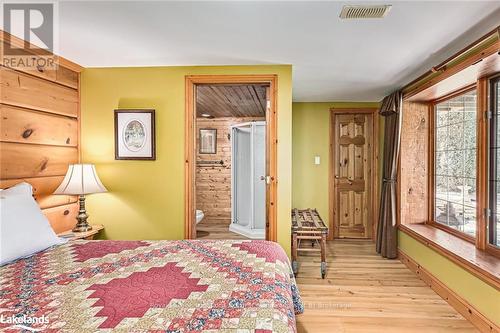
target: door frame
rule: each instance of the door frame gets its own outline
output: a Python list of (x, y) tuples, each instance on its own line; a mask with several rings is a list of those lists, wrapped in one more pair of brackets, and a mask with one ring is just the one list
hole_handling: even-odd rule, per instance
[(247, 75), (185, 75), (185, 176), (185, 202), (184, 235), (185, 239), (196, 239), (196, 220), (195, 218), (196, 196), (196, 105), (195, 86), (201, 84), (269, 84), (269, 97), (270, 104), (266, 113), (266, 146), (267, 150), (266, 167), (270, 181), (267, 185), (266, 212), (266, 239), (275, 242), (277, 241), (277, 149), (277, 129), (278, 117), (277, 110), (278, 78), (276, 74), (251, 74)]
[(329, 193), (328, 197), (329, 205), (329, 228), (328, 239), (331, 240), (338, 237), (335, 231), (335, 215), (336, 205), (334, 204), (336, 200), (335, 189), (334, 165), (335, 151), (334, 139), (335, 137), (335, 116), (343, 114), (372, 114), (372, 125), (373, 157), (371, 162), (372, 178), (371, 210), (372, 222), (372, 232), (371, 239), (375, 241), (378, 221), (379, 201), (379, 119), (378, 108), (330, 108), (329, 129), (329, 166), (328, 170), (329, 174)]

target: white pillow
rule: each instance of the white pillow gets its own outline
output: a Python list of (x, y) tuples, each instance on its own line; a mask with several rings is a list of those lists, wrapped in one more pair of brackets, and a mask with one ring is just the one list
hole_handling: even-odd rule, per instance
[(32, 196), (32, 188), (30, 184), (26, 183), (20, 183), (8, 189), (0, 191), (0, 266), (20, 258), (24, 258), (53, 246), (65, 243), (67, 240), (57, 237), (50, 225), (47, 219), (43, 214), (38, 205)]

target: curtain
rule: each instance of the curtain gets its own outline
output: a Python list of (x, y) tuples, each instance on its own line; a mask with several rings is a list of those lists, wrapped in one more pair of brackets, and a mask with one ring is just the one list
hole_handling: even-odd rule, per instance
[(396, 223), (397, 183), (397, 170), (400, 145), (401, 116), (402, 104), (402, 91), (397, 91), (384, 98), (379, 112), (381, 116), (385, 117), (385, 123), (383, 165), (383, 178), (382, 183), (380, 209), (377, 233), (376, 251), (386, 258), (392, 259), (397, 258), (397, 227)]

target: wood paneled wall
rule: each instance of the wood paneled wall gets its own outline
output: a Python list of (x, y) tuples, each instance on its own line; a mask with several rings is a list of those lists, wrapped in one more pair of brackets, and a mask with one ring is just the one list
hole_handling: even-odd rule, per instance
[(196, 199), (197, 209), (203, 210), (205, 217), (204, 223), (223, 223), (229, 225), (231, 214), (231, 142), (228, 136), (231, 133), (230, 126), (237, 123), (261, 120), (266, 120), (262, 117), (248, 117), (236, 118), (226, 117), (210, 119), (197, 118), (197, 151), (199, 151), (199, 128), (208, 128), (217, 129), (217, 154), (201, 154), (197, 153), (197, 161), (223, 161), (224, 165), (202, 166), (197, 163), (196, 172)]
[(401, 134), (401, 149), (400, 156), (401, 170), (400, 174), (401, 208), (401, 224), (420, 223), (427, 221), (429, 194), (428, 184), (429, 164), (428, 154), (429, 140), (429, 127), (431, 122), (429, 118), (429, 108), (427, 103), (404, 102)]
[(23, 181), (30, 183), (34, 189), (34, 196), (56, 232), (70, 230), (76, 222), (75, 218), (78, 210), (75, 196), (51, 195), (63, 179), (69, 164), (79, 162), (79, 125), (80, 109), (79, 74), (82, 68), (64, 59), (57, 70), (32, 70), (12, 69), (0, 65), (0, 187), (5, 188)]

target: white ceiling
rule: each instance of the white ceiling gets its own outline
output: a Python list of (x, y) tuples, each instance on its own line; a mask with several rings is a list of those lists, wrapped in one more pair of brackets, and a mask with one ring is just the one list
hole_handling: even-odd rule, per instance
[(69, 1), (59, 3), (59, 21), (60, 54), (86, 67), (200, 65), (261, 64), (293, 64), (293, 101), (378, 101), (386, 94), (408, 82), (493, 28), (500, 23), (500, 1), (436, 2), (406, 2), (380, 0), (378, 4), (393, 4), (392, 9), (385, 19), (342, 21), (338, 17), (344, 2), (167, 2)]

